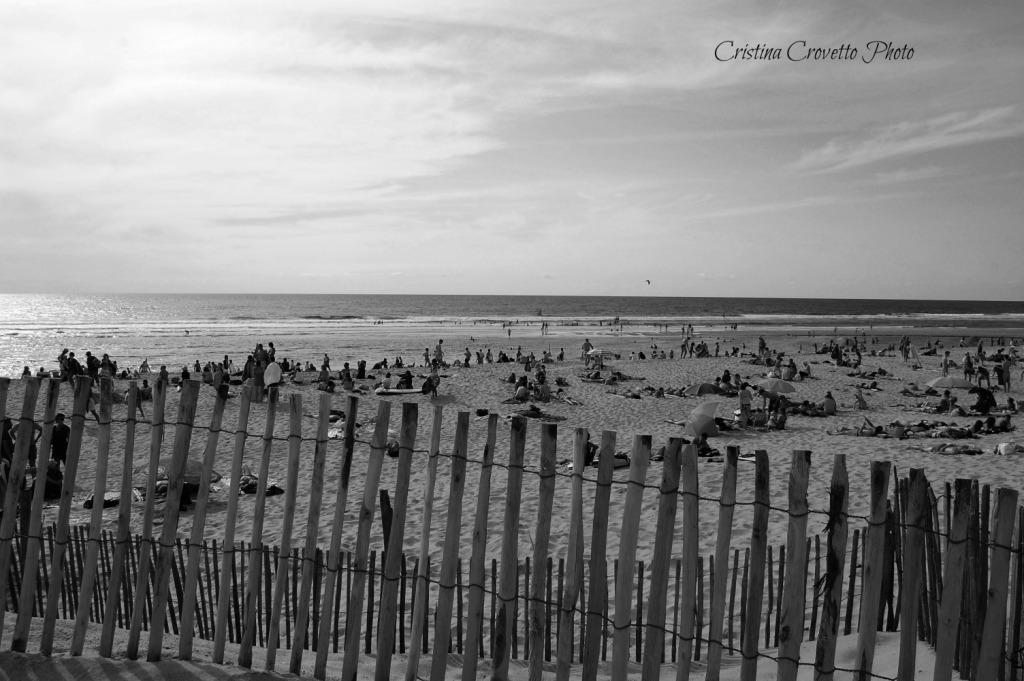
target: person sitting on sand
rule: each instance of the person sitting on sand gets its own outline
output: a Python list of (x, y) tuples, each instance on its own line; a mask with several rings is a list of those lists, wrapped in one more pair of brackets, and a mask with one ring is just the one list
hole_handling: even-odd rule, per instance
[(869, 409), (868, 403), (867, 403), (860, 386), (858, 386), (854, 396), (856, 403), (857, 408), (863, 410)]
[(971, 390), (977, 393), (977, 397), (976, 401), (970, 408), (970, 410), (982, 415), (987, 415), (993, 409), (997, 408), (997, 404), (993, 394), (990, 390), (978, 387)]
[(837, 412), (837, 404), (831, 392), (827, 391), (824, 399), (821, 404), (821, 409), (824, 415), (829, 416), (834, 416)]
[(739, 394), (740, 412), (739, 426), (744, 427), (748, 426), (750, 422), (752, 395), (749, 389), (749, 383), (743, 382), (740, 386)]
[(397, 385), (398, 389), (413, 389), (413, 376), (410, 370), (406, 369), (404, 373), (400, 375)]
[(514, 398), (519, 401), (524, 402), (528, 399), (529, 395), (528, 384), (528, 378), (526, 374), (519, 377), (514, 386)]

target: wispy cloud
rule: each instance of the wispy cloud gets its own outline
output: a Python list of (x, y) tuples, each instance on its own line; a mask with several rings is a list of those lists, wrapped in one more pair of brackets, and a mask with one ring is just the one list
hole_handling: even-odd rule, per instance
[(982, 110), (971, 114), (960, 112), (952, 113), (919, 121), (905, 121), (872, 132), (859, 138), (848, 137), (830, 140), (824, 145), (804, 153), (793, 166), (796, 171), (831, 172), (864, 166), (884, 160), (922, 154), (933, 151), (1003, 139), (1024, 136), (1024, 116), (1016, 105), (1010, 105)]
[(887, 185), (909, 182), (917, 182), (941, 177), (947, 174), (946, 170), (937, 166), (927, 166), (918, 168), (904, 168), (888, 171), (880, 171), (875, 174), (874, 180), (876, 184)]

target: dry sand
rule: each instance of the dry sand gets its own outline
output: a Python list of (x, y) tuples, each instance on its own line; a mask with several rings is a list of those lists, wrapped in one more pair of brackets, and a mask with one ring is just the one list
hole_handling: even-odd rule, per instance
[[(840, 404), (838, 416), (823, 418), (791, 416), (784, 431), (768, 432), (752, 430), (725, 432), (709, 441), (719, 451), (733, 444), (745, 453), (764, 448), (771, 460), (772, 505), (785, 508), (791, 451), (811, 450), (810, 508), (826, 509), (834, 454), (845, 454), (851, 483), (850, 513), (867, 514), (870, 461), (891, 460), (902, 475), (912, 467), (922, 468), (941, 496), (942, 484), (958, 477), (976, 477), (983, 483), (1021, 487), (1024, 468), (1017, 458), (993, 455), (997, 443), (1016, 439), (1018, 432), (958, 441), (981, 448), (982, 456), (939, 456), (923, 450), (949, 440), (832, 436), (827, 431), (861, 427), (866, 417), (876, 424), (938, 419), (968, 425), (975, 419), (924, 414), (910, 405), (937, 398), (911, 398), (898, 393), (910, 380), (922, 383), (939, 374), (937, 357), (924, 357), (925, 369), (913, 370), (897, 357), (864, 357), (864, 368), (884, 368), (893, 378), (877, 379), (879, 391), (864, 391), (870, 409), (855, 409), (853, 387), (863, 381), (811, 351), (812, 340), (805, 335), (768, 336), (769, 345), (792, 353), (800, 364), (809, 361), (813, 378), (798, 383), (794, 398), (818, 401), (830, 390)], [(614, 386), (580, 381), (579, 338), (550, 338), (555, 352), (566, 343), (566, 361), (547, 365), (549, 382), (565, 377), (569, 384), (562, 393), (580, 404), (555, 401), (538, 405), (546, 412), (565, 418), (558, 425), (558, 460), (571, 461), (575, 428), (585, 428), (598, 443), (604, 429), (617, 432), (617, 451), (630, 452), (636, 435), (651, 435), (655, 452), (672, 437), (686, 437), (684, 428), (669, 422), (685, 420), (697, 403), (719, 400), (719, 416), (731, 417), (738, 400), (714, 396), (629, 399), (616, 393), (650, 387), (679, 388), (720, 375), (725, 370), (754, 380), (766, 370), (742, 358), (612, 360), (608, 368), (638, 378)], [(457, 412), (470, 411), (469, 458), (462, 527), (463, 554), (468, 555), (476, 503), (476, 487), (488, 419), (475, 413), (482, 408), (501, 415), (490, 502), (489, 555), (500, 556), (509, 438), (508, 417), (528, 405), (504, 403), (512, 395), (509, 373), (521, 374), (521, 365), (496, 364), (446, 369), (437, 399), (419, 395), (392, 397), (391, 431), (398, 437), (402, 400), (419, 403), (419, 425), (406, 531), (406, 552), (419, 551), (423, 487), (434, 405), (444, 406), (441, 454), (452, 452)], [(357, 441), (343, 540), (345, 548), (354, 547), (357, 513), (379, 399), (370, 391), (359, 396)], [(521, 556), (532, 547), (537, 504), (540, 424), (529, 419), (520, 531)], [(319, 393), (308, 376), (305, 385), (287, 384), (282, 387), (274, 435), (286, 438), (288, 397), (296, 392), (303, 398), (303, 438), (315, 438)], [(90, 416), (78, 474), (72, 523), (88, 523), (89, 513), (81, 504), (93, 492), (97, 424)], [(342, 440), (331, 440), (328, 447), (323, 505), (318, 542), (325, 547), (331, 539), (334, 495), (340, 480)], [(662, 465), (654, 461), (648, 471), (638, 558), (650, 558)], [(740, 463), (733, 546), (748, 546), (751, 508), (742, 504), (753, 501), (753, 465)], [(568, 471), (560, 467), (551, 543), (554, 555), (564, 554), (570, 498)], [(298, 546), (303, 540), (309, 503), (301, 492), (310, 488), (313, 442), (304, 442), (293, 538)], [(431, 546), (435, 558), (440, 555), (446, 518), (448, 459), (441, 458), (436, 492)], [(226, 476), (231, 469), (233, 432), (237, 426), (238, 399), (229, 399), (214, 468)], [(204, 385), (199, 402), (190, 456), (201, 461), (214, 400), (213, 389)], [(106, 488), (115, 490), (120, 480), (126, 406), (114, 405), (115, 425)], [(253, 406), (244, 463), (258, 472), (266, 404)], [(229, 489), (225, 478), (213, 494), (204, 536), (221, 539)], [(263, 541), (275, 545), (282, 532), (283, 495), (267, 499)], [(723, 464), (712, 461), (700, 465), (700, 493), (711, 500), (719, 495)], [(649, 351), (651, 336), (595, 338), (600, 347), (622, 352)], [(702, 554), (714, 546), (718, 507), (706, 501), (702, 505)], [(287, 442), (276, 441), (269, 478), (284, 487), (287, 463)], [(149, 423), (138, 424), (133, 465), (140, 470), (147, 465), (150, 435)], [(235, 538), (250, 538), (253, 496), (241, 499)], [(387, 458), (381, 475), (380, 489), (395, 490), (396, 460)], [(782, 515), (774, 513), (770, 521), (770, 542), (784, 543), (786, 526)], [(625, 485), (614, 485), (612, 499), (613, 529), (624, 499)], [(22, 382), (14, 380), (7, 412), (20, 411)], [(723, 338), (723, 348), (746, 342), (749, 350), (757, 341), (733, 332)], [(178, 392), (169, 391), (165, 418), (176, 420)], [(71, 388), (64, 384), (60, 398), (61, 410), (71, 413)], [(133, 531), (141, 530), (141, 502), (133, 508)], [(192, 514), (182, 514), (178, 534), (189, 533)], [(117, 511), (109, 508), (104, 515), (106, 528), (115, 528)], [(618, 532), (610, 532), (609, 556), (618, 553)], [(335, 393), (332, 408), (345, 409), (346, 393)], [(169, 456), (175, 432), (168, 427), (163, 450)], [(523, 349), (540, 349), (550, 340), (537, 338)], [(664, 337), (655, 339), (663, 349), (678, 341)], [(614, 479), (625, 482), (629, 470), (618, 469)], [(381, 533), (376, 531), (372, 548), (382, 549)], [(55, 520), (56, 506), (49, 506), (46, 520)], [(809, 533), (823, 529), (813, 516)], [(594, 495), (593, 484), (587, 483), (584, 495)], [(962, 405), (972, 397), (959, 390)], [(145, 486), (145, 477), (139, 474), (134, 484)], [(995, 392), (1002, 405), (1007, 393)], [(148, 418), (153, 404), (145, 403)]]
[[(1015, 440), (1017, 432), (964, 441), (983, 450), (979, 457), (928, 454), (923, 448), (946, 440), (834, 436), (826, 431), (859, 427), (867, 416), (876, 424), (939, 419), (968, 425), (973, 419), (929, 415), (908, 407), (920, 400), (898, 394), (909, 381), (923, 382), (939, 374), (937, 357), (924, 357), (925, 368), (915, 371), (897, 357), (864, 357), (864, 368), (883, 368), (893, 377), (877, 380), (880, 390), (864, 392), (870, 407), (866, 412), (853, 407), (854, 386), (862, 381), (813, 352), (807, 332), (765, 333), (770, 345), (794, 355), (799, 365), (808, 360), (814, 377), (799, 383), (795, 398), (819, 401), (829, 389), (840, 403), (839, 415), (827, 418), (791, 416), (784, 432), (734, 431), (712, 438), (711, 445), (723, 451), (731, 444), (746, 452), (764, 448), (771, 459), (772, 505), (785, 508), (791, 451), (811, 450), (810, 508), (826, 510), (833, 455), (845, 454), (851, 482), (850, 513), (867, 514), (870, 461), (891, 460), (902, 475), (912, 467), (923, 468), (939, 496), (944, 483), (959, 477), (976, 477), (982, 482), (1024, 488), (1024, 465), (1015, 457), (996, 456), (992, 451), (999, 442)], [(520, 339), (525, 350), (565, 347), (567, 360), (547, 365), (549, 382), (562, 377), (570, 383), (562, 393), (580, 404), (555, 401), (537, 406), (564, 419), (558, 426), (558, 460), (571, 460), (574, 428), (586, 428), (598, 442), (604, 429), (617, 432), (617, 450), (629, 452), (635, 435), (652, 435), (654, 451), (685, 431), (669, 421), (683, 420), (698, 403), (712, 399), (722, 401), (718, 415), (729, 416), (738, 405), (735, 398), (657, 397), (626, 398), (611, 391), (652, 387), (679, 388), (720, 375), (725, 370), (755, 380), (766, 370), (741, 358), (613, 360), (608, 367), (639, 379), (612, 386), (580, 381), (579, 336), (568, 333), (555, 337)], [(417, 554), (422, 518), (422, 493), (434, 405), (444, 405), (441, 453), (451, 453), (457, 412), (470, 411), (469, 465), (462, 517), (461, 555), (469, 558), (479, 466), (486, 436), (486, 418), (475, 414), (479, 408), (507, 417), (525, 405), (505, 403), (513, 388), (505, 379), (523, 368), (512, 363), (447, 369), (437, 399), (418, 395), (394, 398), (390, 428), (398, 435), (402, 399), (418, 403), (420, 420), (405, 538), (406, 553)], [(344, 548), (355, 547), (356, 518), (379, 398), (370, 392), (359, 397), (359, 432), (343, 536)], [(520, 558), (532, 554), (538, 498), (539, 423), (529, 423), (519, 539)], [(489, 556), (500, 556), (506, 476), (501, 464), (508, 462), (509, 422), (501, 418), (490, 499)], [(97, 425), (90, 417), (77, 481), (72, 523), (86, 523), (90, 514), (81, 504), (91, 492), (95, 469)], [(318, 393), (308, 378), (304, 385), (286, 384), (282, 389), (275, 435), (287, 436), (287, 398), (296, 392), (303, 397), (303, 437), (315, 437)], [(325, 548), (331, 539), (334, 494), (340, 480), (341, 440), (329, 443), (318, 542)], [(648, 472), (637, 558), (651, 559), (662, 464), (654, 462)], [(750, 545), (751, 508), (742, 504), (753, 501), (753, 465), (743, 463), (739, 469), (738, 502), (733, 529), (733, 547)], [(568, 476), (558, 478), (550, 548), (556, 558), (565, 554), (570, 500)], [(616, 350), (626, 359), (631, 351), (648, 351), (651, 342), (678, 350), (678, 336), (636, 335), (594, 337), (600, 347)], [(433, 558), (439, 558), (445, 537), (448, 459), (441, 459), (430, 543)], [(295, 510), (293, 545), (302, 544), (309, 500), (301, 493), (310, 486), (313, 443), (303, 444), (299, 500)], [(226, 476), (231, 468), (232, 435), (237, 423), (238, 399), (229, 402), (214, 467)], [(228, 492), (224, 479), (212, 495), (204, 536), (222, 540)], [(256, 473), (266, 405), (253, 405), (245, 462)], [(282, 531), (283, 495), (267, 499), (264, 542), (277, 544)], [(711, 553), (715, 542), (718, 510), (714, 502), (701, 503), (701, 553)], [(608, 556), (617, 555), (625, 485), (613, 486)], [(719, 493), (723, 464), (705, 461), (699, 468), (701, 495), (713, 500)], [(124, 437), (123, 423), (115, 423), (107, 489), (119, 483)], [(248, 540), (252, 526), (252, 496), (241, 498), (235, 538)], [(279, 441), (271, 459), (270, 478), (284, 486), (287, 444)], [(150, 427), (143, 422), (137, 430), (134, 466), (144, 466), (148, 458)], [(209, 422), (214, 401), (212, 388), (203, 386), (195, 422), (204, 428)], [(756, 347), (756, 333), (720, 333), (723, 348), (745, 344), (748, 351)], [(769, 541), (775, 544), (785, 543), (785, 515), (772, 511)], [(395, 490), (396, 460), (385, 459), (380, 489)], [(7, 413), (20, 412), (22, 386), (13, 380)], [(197, 430), (190, 446), (193, 458), (201, 458), (207, 431)], [(478, 337), (475, 347), (507, 348), (506, 339)], [(71, 413), (71, 387), (64, 385), (60, 397), (61, 410)], [(176, 418), (178, 393), (168, 393), (167, 420)], [(824, 517), (812, 516), (808, 531), (813, 534), (824, 530)], [(140, 531), (141, 503), (132, 508), (133, 531)], [(183, 514), (178, 534), (188, 534), (192, 513)], [(105, 527), (116, 526), (116, 508), (104, 512)], [(421, 339), (395, 339), (397, 347), (415, 347)], [(126, 419), (125, 405), (114, 405), (115, 422)], [(345, 393), (337, 393), (331, 407), (345, 409)], [(378, 522), (371, 548), (383, 548)], [(174, 430), (169, 428), (163, 451), (169, 455)], [(629, 471), (620, 468), (614, 478), (624, 482)], [(47, 521), (55, 520), (56, 507), (47, 507)], [(595, 493), (592, 482), (583, 489), (588, 499)], [(592, 525), (588, 514), (583, 522), (588, 536)], [(1007, 393), (995, 392), (1001, 405)], [(713, 347), (717, 335), (705, 334)], [(676, 548), (683, 524), (678, 522)], [(971, 397), (961, 391), (961, 404)], [(460, 347), (460, 339), (445, 344)], [(147, 418), (153, 405), (145, 404)]]
[[(145, 662), (144, 638), (139, 661), (118, 656), (117, 651), (126, 649), (126, 632), (118, 631), (114, 641), (115, 658), (102, 658), (97, 655), (100, 628), (92, 624), (86, 637), (83, 656), (74, 657), (59, 652), (49, 659), (34, 653), (21, 654), (0, 650), (0, 681), (51, 681), (55, 679), (126, 681), (272, 681), (297, 677), (280, 671), (266, 672), (263, 650), (254, 650), (252, 670), (237, 666), (230, 662), (237, 658), (237, 645), (227, 644), (225, 651), (226, 664), (213, 664), (212, 659), (212, 643), (198, 639), (194, 641), (192, 661), (176, 660), (178, 638), (170, 635), (164, 637), (161, 662)], [(874, 669), (876, 673), (894, 676), (899, 657), (899, 633), (878, 632)], [(838, 638), (835, 664), (837, 669), (853, 669), (856, 649), (856, 635)], [(935, 654), (922, 644), (917, 651), (916, 678), (932, 678)], [(775, 681), (777, 666), (770, 658), (776, 651), (766, 649), (758, 664), (757, 678), (763, 681)], [(72, 633), (71, 623), (58, 621), (54, 640), (55, 650), (60, 651), (69, 647)], [(723, 660), (720, 681), (738, 681), (740, 672), (739, 657), (727, 657)], [(362, 655), (357, 671), (357, 679), (374, 679), (376, 656)], [(524, 681), (529, 678), (527, 663), (521, 660), (511, 660), (508, 677), (514, 681)], [(392, 660), (390, 679), (397, 681), (403, 680), (406, 667), (406, 655), (395, 655)], [(342, 670), (341, 655), (330, 655), (326, 671), (326, 679), (340, 679)], [(301, 678), (312, 678), (315, 655), (307, 650), (302, 663)], [(449, 654), (449, 678), (461, 678), (461, 657)], [(476, 678), (482, 681), (491, 678), (492, 669), (489, 660), (481, 660)], [(428, 678), (432, 658), (426, 654), (420, 658), (418, 678)], [(664, 664), (658, 678), (668, 681), (676, 680), (676, 665)], [(801, 660), (814, 660), (815, 642), (805, 642), (801, 649)], [(696, 681), (705, 677), (706, 665), (702, 662), (695, 662), (690, 677)], [(283, 649), (278, 651), (276, 669), (287, 669), (290, 651)], [(800, 666), (798, 681), (811, 681), (814, 677), (812, 666)], [(597, 678), (610, 680), (610, 663), (600, 663)], [(640, 665), (632, 661), (628, 668), (629, 678), (640, 678)], [(554, 662), (545, 664), (543, 678), (554, 679)], [(570, 672), (570, 679), (581, 679), (582, 665), (575, 665)], [(851, 673), (837, 671), (834, 677), (837, 681), (852, 679)], [(33, 634), (41, 634), (41, 623), (35, 621)]]

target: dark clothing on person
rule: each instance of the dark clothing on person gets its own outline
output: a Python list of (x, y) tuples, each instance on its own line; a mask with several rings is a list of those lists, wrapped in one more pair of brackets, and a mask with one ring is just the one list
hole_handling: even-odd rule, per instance
[(64, 422), (57, 422), (54, 425), (51, 437), (51, 451), (50, 458), (55, 461), (62, 463), (66, 463), (66, 457), (70, 435), (70, 429)]

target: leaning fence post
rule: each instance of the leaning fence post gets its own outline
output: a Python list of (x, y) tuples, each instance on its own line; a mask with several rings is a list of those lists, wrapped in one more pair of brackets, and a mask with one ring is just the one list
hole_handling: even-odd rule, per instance
[[(40, 387), (40, 380), (31, 376), (23, 381), (25, 385), (22, 413), (17, 430), (17, 438), (6, 481), (6, 494), (0, 499), (3, 515), (0, 521), (0, 633), (2, 633), (8, 595), (8, 587), (13, 549), (13, 543), (21, 491), (25, 480), (29, 446), (34, 436), (34, 414)], [(107, 432), (109, 445), (109, 402), (108, 404)], [(39, 457), (45, 459), (49, 453), (40, 453)]]
[(193, 516), (190, 540), (188, 544), (188, 563), (186, 567), (184, 601), (181, 605), (179, 648), (179, 659), (191, 660), (194, 624), (196, 608), (202, 545), (206, 519), (206, 512), (212, 478), (214, 464), (226, 403), (226, 393), (217, 389), (214, 407), (208, 431), (195, 507)]
[(65, 570), (65, 555), (68, 549), (70, 533), (69, 523), (70, 509), (82, 444), (87, 406), (91, 397), (91, 378), (79, 376), (75, 385), (75, 395), (73, 415), (57, 522), (56, 532), (51, 553), (51, 572), (47, 592), (46, 609), (40, 646), (40, 652), (46, 656), (50, 656), (58, 611), (63, 586), (70, 596), (71, 586), (62, 584)]
[(706, 677), (707, 681), (717, 681), (719, 677), (722, 653), (723, 624), (727, 589), (729, 558), (736, 494), (737, 470), (739, 448), (735, 446), (728, 446), (719, 504), (718, 534), (715, 555), (714, 587), (710, 600), (710, 617), (708, 631), (708, 651)]
[[(235, 524), (240, 494), (240, 484), (249, 415), (252, 398), (251, 387), (245, 386), (240, 394), (238, 421), (236, 426), (229, 486), (229, 490), (218, 587), (218, 597), (216, 609), (216, 621), (214, 629), (214, 647), (212, 657), (214, 663), (223, 664), (224, 652), (227, 636), (231, 583), (231, 567), (235, 549)], [(260, 560), (253, 560), (257, 565)], [(241, 639), (241, 631), (237, 634)]]
[[(153, 547), (153, 523), (155, 512), (155, 491), (164, 433), (164, 425), (167, 385), (165, 381), (157, 380), (153, 387), (153, 403), (150, 433), (150, 451), (145, 502), (140, 541), (140, 553), (134, 592), (136, 603), (150, 602), (150, 582)], [(135, 607), (132, 612), (126, 654), (129, 659), (136, 659), (143, 621), (147, 613), (147, 608)]]
[(636, 566), (636, 551), (644, 487), (649, 464), (652, 440), (650, 435), (636, 435), (634, 441), (626, 498), (623, 510), (618, 562), (619, 569), (616, 579), (614, 606), (614, 618), (613, 655), (611, 671), (612, 678), (625, 679), (629, 658), (629, 634), (632, 612), (632, 592)]
[(158, 661), (161, 656), (163, 635), (163, 624), (168, 605), (174, 545), (177, 529), (184, 473), (189, 451), (200, 383), (187, 379), (183, 384), (180, 396), (174, 446), (168, 473), (168, 484), (156, 574), (156, 592), (150, 624), (147, 658), (150, 662)]
[(391, 405), (390, 401), (382, 400), (378, 405), (377, 419), (367, 466), (366, 479), (360, 514), (353, 568), (352, 594), (347, 607), (350, 624), (345, 633), (345, 654), (343, 659), (342, 680), (351, 681), (356, 678), (356, 667), (360, 652), (361, 617), (364, 598), (370, 547), (370, 537), (377, 500), (380, 475), (387, 444)]
[(990, 576), (987, 594), (987, 604), (981, 645), (978, 657), (976, 679), (994, 679), (998, 676), (1006, 620), (1007, 592), (1009, 573), (1010, 545), (1012, 540), (1017, 507), (1018, 491), (1006, 488), (1000, 488), (997, 493), (995, 524), (992, 534), (992, 555), (990, 563)]
[(297, 675), (301, 674), (301, 664), (309, 628), (314, 570), (316, 563), (318, 530), (320, 517), (324, 479), (324, 469), (326, 461), (327, 437), (330, 413), (331, 397), (329, 393), (322, 393), (320, 398), (317, 433), (312, 466), (312, 478), (308, 496), (308, 507), (305, 542), (301, 575), (301, 580), (290, 659), (290, 672)]
[(823, 589), (822, 615), (816, 648), (815, 668), (816, 678), (822, 681), (831, 681), (834, 671), (835, 652), (841, 614), (841, 604), (846, 543), (848, 532), (848, 494), (849, 488), (845, 454), (836, 454), (834, 460), (829, 509), (825, 583)]
[(927, 482), (923, 469), (912, 469), (910, 471), (907, 518), (907, 535), (904, 547), (904, 576), (901, 600), (900, 649), (897, 678), (901, 680), (912, 680), (915, 674), (918, 616), (920, 601), (921, 572), (923, 555), (923, 526), (927, 496)]
[(410, 639), (411, 643), (406, 666), (405, 681), (415, 681), (419, 678), (418, 667), (421, 650), (425, 643), (429, 581), (429, 554), (432, 546), (431, 541), (432, 512), (440, 445), (440, 433), (442, 426), (442, 406), (436, 405), (434, 411), (431, 438), (427, 466), (427, 472), (422, 495), (423, 510), (421, 526), (420, 549), (416, 564), (418, 568), (413, 583), (413, 602), (412, 627)]
[(656, 528), (654, 550), (651, 561), (651, 577), (647, 626), (643, 658), (643, 680), (650, 681), (657, 679), (662, 660), (664, 648), (668, 577), (679, 494), (680, 456), (682, 440), (678, 438), (670, 438), (665, 451)]
[[(273, 671), (276, 664), (276, 654), (278, 650), (283, 608), (285, 601), (291, 564), (293, 524), (299, 472), (302, 426), (302, 400), (300, 394), (291, 394), (289, 398), (289, 415), (288, 460), (280, 550), (274, 584), (271, 608), (271, 617), (268, 628), (265, 661), (266, 670)], [(246, 630), (250, 629), (250, 622), (255, 623), (255, 611), (249, 615), (249, 598), (246, 597)], [(265, 443), (264, 457), (269, 456), (270, 440)], [(249, 568), (251, 576), (254, 562), (251, 560)], [(255, 394), (260, 395), (260, 389), (257, 385)], [(286, 619), (286, 637), (289, 632)], [(255, 606), (255, 598), (251, 603)]]
[[(469, 422), (469, 412), (458, 412), (455, 439), (451, 461), (451, 481), (445, 538), (443, 549), (439, 588), (435, 619), (434, 653), (432, 659), (430, 679), (440, 681), (446, 677), (448, 648), (451, 640), (451, 625), (458, 556), (461, 542), (462, 500), (465, 487)], [(343, 681), (355, 681), (355, 656), (350, 675), (343, 674)], [(513, 560), (513, 575), (516, 568)]]
[[(545, 607), (544, 598), (545, 582), (542, 568), (549, 559), (549, 552), (551, 517), (555, 488), (557, 433), (557, 424), (542, 424), (541, 431), (540, 479), (537, 513), (537, 526), (534, 546), (533, 563), (535, 567), (535, 576), (531, 585), (529, 610), (530, 634), (529, 677), (531, 681), (540, 681), (543, 666), (545, 633)], [(471, 677), (464, 673), (463, 680), (468, 681)]]
[(887, 495), (890, 474), (892, 466), (890, 462), (873, 461), (871, 465), (871, 506), (869, 523), (864, 544), (862, 567), (862, 578), (863, 586), (857, 648), (855, 678), (859, 681), (868, 681), (872, 674), (883, 573), (883, 560), (886, 535)]
[[(518, 539), (521, 501), (521, 492), (527, 421), (525, 417), (517, 416), (511, 420), (509, 462), (501, 558), (501, 571), (498, 593), (500, 604), (492, 634), (494, 639), (492, 668), (494, 679), (507, 679), (508, 673), (512, 634), (514, 628), (513, 613), (515, 601), (518, 564)], [(435, 658), (437, 655), (437, 647), (435, 643)]]
[[(60, 382), (55, 379), (47, 379), (48, 387), (42, 436), (39, 444), (38, 453), (36, 479), (31, 506), (23, 579), (14, 634), (11, 649), (16, 652), (25, 652), (30, 629), (34, 602), (38, 592), (38, 574), (40, 563), (40, 551), (42, 547), (42, 512), (44, 501), (46, 483), (46, 460), (49, 456), (53, 427), (56, 414)], [(45, 569), (45, 556), (42, 564)]]
[(681, 681), (688, 681), (693, 654), (693, 638), (698, 570), (698, 561), (700, 530), (699, 523), (699, 500), (697, 450), (695, 445), (684, 445), (681, 457), (681, 474), (684, 514), (682, 548), (682, 596), (680, 600), (681, 619), (679, 630), (680, 644), (676, 680)]
[[(357, 396), (349, 396), (346, 403), (344, 436), (340, 475), (340, 484), (336, 491), (332, 530), (327, 559), (327, 568), (320, 614), (319, 629), (316, 633), (317, 646), (313, 676), (318, 679), (325, 679), (331, 630), (340, 608), (341, 543), (350, 482), (352, 461), (354, 452), (356, 420), (359, 402)], [(412, 443), (405, 443), (406, 425), (403, 419), (402, 440), (399, 445), (412, 447)], [(334, 644), (337, 648), (337, 631), (335, 631)], [(415, 427), (411, 435), (415, 438)]]
[(741, 670), (740, 677), (741, 681), (755, 681), (757, 672), (759, 629), (764, 591), (767, 554), (767, 530), (770, 502), (770, 477), (768, 454), (763, 450), (755, 450), (755, 498), (751, 537), (749, 582), (746, 600), (746, 615), (743, 633)]
[[(242, 601), (241, 621), (239, 621), (238, 606), (234, 598), (236, 629), (240, 636), (238, 662), (241, 667), (252, 668), (252, 651), (256, 637), (257, 623), (257, 603), (261, 585), (260, 572), (260, 559), (263, 549), (262, 539), (265, 509), (265, 497), (267, 488), (278, 400), (278, 388), (274, 385), (268, 391), (260, 465), (257, 480), (257, 490), (255, 494), (250, 547), (250, 559)], [(234, 582), (236, 571), (236, 554), (241, 558), (245, 558), (244, 541), (225, 551), (225, 561), (230, 554), (231, 575)], [(266, 597), (263, 603), (263, 610), (272, 614), (271, 577), (268, 564), (266, 579)], [(250, 383), (244, 387), (243, 399), (253, 397), (254, 387)], [(245, 444), (239, 445), (239, 436), (236, 435), (235, 449)], [(271, 623), (268, 623), (268, 648)], [(286, 488), (293, 477), (289, 473)], [(287, 530), (290, 538), (290, 523)]]
[(556, 681), (564, 681), (568, 679), (572, 657), (572, 652), (575, 633), (574, 615), (579, 597), (583, 573), (583, 476), (589, 435), (585, 428), (576, 428), (575, 433), (572, 484), (572, 498), (569, 521), (570, 525), (567, 546), (567, 571), (566, 586), (559, 608), (560, 631), (557, 646)]
[[(607, 551), (608, 515), (613, 476), (616, 435), (615, 431), (603, 430), (599, 455), (590, 550), (590, 586), (587, 608), (582, 675), (583, 681), (595, 681), (600, 657), (600, 648), (602, 641), (602, 623), (608, 600)], [(531, 660), (531, 681), (539, 681), (541, 665), (538, 658), (536, 671)]]
[(139, 397), (137, 384), (131, 382), (129, 389), (127, 403), (127, 417), (124, 455), (122, 461), (121, 490), (119, 500), (117, 534), (110, 580), (107, 591), (99, 653), (103, 657), (111, 657), (114, 635), (115, 617), (118, 603), (121, 598), (122, 585), (128, 576), (127, 564), (131, 541), (130, 526), (132, 491), (132, 476), (136, 422), (135, 414)]
[[(384, 558), (383, 579), (377, 652), (376, 678), (386, 681), (390, 678), (391, 660), (395, 645), (395, 627), (398, 620), (397, 605), (400, 571), (400, 562), (404, 562), (403, 546), (413, 454), (418, 424), (418, 404), (409, 402), (403, 403), (399, 447), (399, 454), (392, 525)], [(496, 414), (493, 418), (496, 427)], [(399, 626), (405, 625), (399, 621)]]
[(803, 638), (803, 626), (806, 596), (805, 590), (806, 560), (806, 536), (808, 505), (807, 492), (811, 452), (804, 450), (794, 450), (792, 457), (789, 485), (789, 525), (786, 552), (788, 560), (785, 572), (784, 593), (780, 609), (780, 621), (777, 630), (780, 639), (778, 667), (778, 681), (795, 681), (799, 664), (800, 648)]

